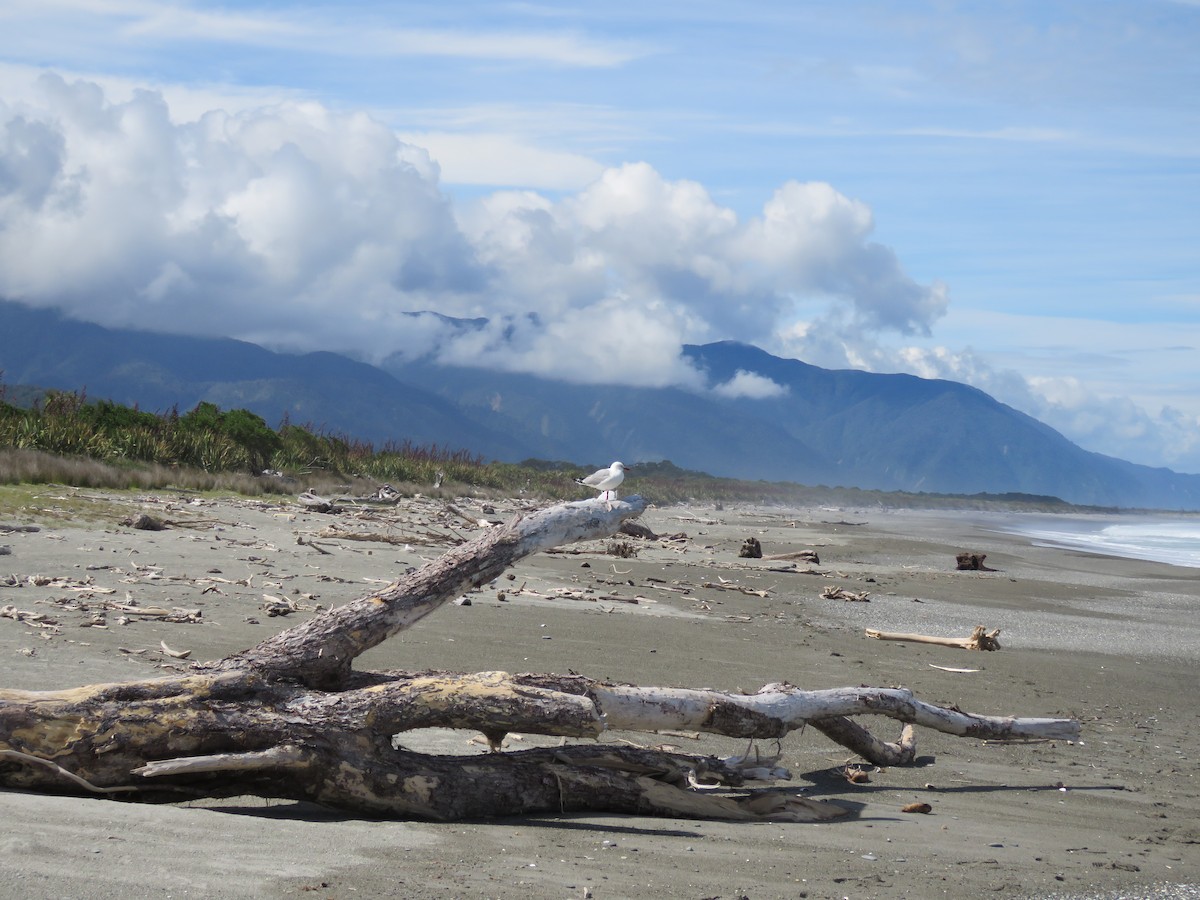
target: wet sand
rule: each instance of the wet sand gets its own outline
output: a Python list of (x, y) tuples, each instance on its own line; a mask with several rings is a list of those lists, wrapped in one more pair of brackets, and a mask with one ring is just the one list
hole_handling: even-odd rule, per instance
[[(0, 897), (375, 897), (450, 898), (793, 897), (1164, 896), (1162, 885), (1200, 885), (1200, 770), (1192, 744), (1200, 727), (1200, 570), (1038, 547), (1001, 531), (1004, 514), (696, 506), (650, 509), (641, 521), (658, 533), (686, 532), (686, 541), (638, 542), (637, 558), (616, 558), (598, 541), (527, 559), (464, 606), (449, 605), (359, 660), (359, 668), (442, 668), (466, 671), (567, 672), (633, 683), (752, 691), (777, 680), (813, 689), (861, 685), (910, 687), (922, 700), (987, 715), (1076, 716), (1084, 723), (1080, 742), (993, 743), (918, 730), (918, 766), (873, 772), (867, 784), (850, 784), (841, 773), (850, 753), (815, 731), (791, 734), (782, 744), (783, 762), (810, 797), (845, 804), (854, 814), (822, 824), (744, 824), (621, 816), (545, 816), (451, 824), (366, 820), (296, 802), (245, 798), (164, 806), (0, 792)], [(160, 653), (160, 644), (209, 660), (245, 648), (324, 607), (346, 602), (445, 550), (448, 538), (476, 533), (475, 519), (504, 520), (519, 507), (514, 502), (414, 499), (390, 509), (318, 516), (286, 503), (107, 493), (52, 487), (0, 515), (0, 525), (39, 525), (41, 530), (0, 532), (0, 605), (51, 615), (57, 629), (0, 617), (0, 687), (46, 689), (166, 674), (188, 664)], [(1002, 650), (991, 653), (868, 639), (864, 628), (965, 637), (976, 624), (1001, 629)], [(104, 598), (202, 612), (198, 622), (164, 622), (107, 611), (103, 627), (88, 626)], [(612, 738), (725, 755), (746, 750), (741, 740), (620, 734)], [(472, 733), (443, 731), (412, 737), (408, 745), (457, 753), (486, 752)], [(752, 535), (769, 556), (813, 548), (820, 564), (739, 560), (738, 549)], [(139, 531), (116, 523), (138, 510), (176, 523), (162, 532)], [(990, 572), (956, 572), (955, 553), (985, 551)], [(869, 592), (869, 603), (822, 599), (828, 585)], [(396, 544), (328, 536), (333, 528), (392, 536)], [(898, 722), (875, 718), (862, 722), (887, 740), (899, 734)], [(286, 616), (268, 616), (264, 594), (300, 607)], [(720, 580), (767, 596), (700, 587)], [(928, 816), (900, 812), (915, 800), (931, 804)], [(510, 737), (506, 748), (521, 748), (546, 739)]]

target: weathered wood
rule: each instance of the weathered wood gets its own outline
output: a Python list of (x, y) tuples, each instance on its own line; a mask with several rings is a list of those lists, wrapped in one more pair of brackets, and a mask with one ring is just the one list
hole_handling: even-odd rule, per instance
[[(916, 744), (910, 727), (895, 746), (879, 741), (845, 716), (874, 713), (955, 735), (989, 739), (1074, 738), (1079, 725), (1071, 720), (979, 716), (922, 702), (906, 689), (860, 688), (806, 691), (784, 684), (770, 684), (751, 696), (714, 691), (631, 686), (598, 682), (580, 676), (437, 673), (361, 673), (344, 689), (327, 692), (241, 670), (47, 692), (0, 691), (0, 740), (14, 752), (52, 760), (62, 770), (98, 789), (130, 788), (153, 794), (156, 786), (141, 780), (169, 778), (170, 787), (226, 796), (246, 792), (317, 801), (352, 808), (412, 812), (412, 802), (389, 799), (377, 783), (383, 770), (408, 779), (423, 766), (443, 782), (453, 775), (422, 756), (396, 749), (406, 731), (434, 727), (600, 738), (610, 731), (692, 730), (750, 739), (780, 738), (809, 724), (878, 765), (911, 763)], [(69, 786), (58, 772), (42, 767), (24, 766), (3, 774), (6, 785), (47, 790)], [(742, 785), (745, 775), (731, 776), (725, 763), (666, 754), (672, 767), (690, 764), (699, 773), (725, 772), (720, 783)]]
[(824, 599), (839, 599), (850, 602), (869, 602), (869, 592), (865, 591), (854, 591), (838, 586), (829, 585), (822, 590), (820, 596)]
[(637, 522), (627, 521), (622, 523), (619, 529), (619, 533), (629, 536), (651, 541), (658, 540), (659, 536), (646, 526)]
[[(773, 758), (733, 757), (723, 760), (655, 750), (585, 745), (461, 757), (420, 754), (404, 748), (405, 733), (433, 726), (481, 731), (496, 751), (508, 731), (594, 739), (616, 730), (704, 732), (751, 739), (778, 739), (809, 724), (877, 765), (910, 764), (916, 751), (913, 724), (963, 736), (998, 738), (1074, 737), (1080, 728), (1074, 720), (979, 716), (925, 704), (906, 690), (862, 687), (808, 692), (786, 684), (769, 684), (754, 694), (613, 684), (574, 675), (420, 672), (354, 672), (350, 664), (359, 655), (470, 588), (488, 582), (528, 553), (612, 533), (644, 506), (634, 499), (564, 504), (519, 517), (387, 586), (220, 661), (194, 665), (189, 673), (167, 678), (42, 692), (0, 690), (0, 785), (46, 791), (114, 793), (149, 800), (245, 794), (307, 800), (361, 812), (440, 819), (578, 810), (738, 819), (817, 820), (843, 814), (846, 810), (777, 791), (732, 796), (698, 788), (736, 787), (788, 777)], [(848, 717), (879, 714), (907, 723), (898, 743), (882, 742)]]
[(130, 516), (121, 520), (120, 524), (124, 526), (133, 528), (138, 530), (161, 531), (167, 529), (167, 524), (161, 520), (144, 512), (135, 516)]
[(802, 560), (816, 565), (820, 564), (819, 556), (815, 550), (805, 549), (778, 554), (768, 555), (763, 557), (764, 561), (781, 561)]
[(303, 506), (311, 512), (324, 513), (332, 513), (339, 512), (340, 508), (331, 500), (321, 497), (310, 491), (306, 491), (298, 496), (297, 500)]
[(524, 556), (563, 544), (608, 536), (615, 532), (623, 520), (641, 514), (645, 501), (636, 496), (607, 504), (588, 501), (561, 504), (518, 517), (503, 526), (487, 530), (476, 539), (447, 551), (443, 556), (388, 585), (346, 605), (335, 608), (213, 665), (215, 669), (232, 670), (248, 667), (275, 677), (297, 680), (310, 685), (335, 685), (347, 676), (353, 659), (470, 589), (491, 581)]
[(892, 633), (869, 629), (864, 630), (867, 636), (879, 640), (924, 643), (970, 650), (993, 651), (1000, 649), (998, 638), (1001, 629), (995, 629), (989, 632), (981, 625), (975, 627), (971, 635), (964, 638), (951, 638), (909, 633)]
[(739, 558), (751, 558), (758, 559), (763, 557), (763, 553), (761, 545), (757, 538), (752, 536), (746, 538), (738, 554)]
[(976, 552), (964, 551), (956, 554), (956, 566), (957, 570), (971, 571), (997, 571), (984, 564), (988, 554)]

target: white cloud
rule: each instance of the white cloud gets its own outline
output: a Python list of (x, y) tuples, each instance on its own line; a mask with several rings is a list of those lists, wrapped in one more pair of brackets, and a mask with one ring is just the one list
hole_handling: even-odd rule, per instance
[(200, 42), (302, 52), (323, 56), (430, 57), (515, 63), (524, 66), (537, 62), (565, 68), (612, 68), (653, 52), (646, 42), (623, 39), (604, 40), (569, 29), (434, 27), (421, 25), (416, 10), (404, 15), (408, 27), (395, 27), (384, 18), (357, 10), (335, 16), (317, 6), (299, 7), (292, 5), (276, 14), (265, 8), (252, 13), (185, 2), (164, 3), (147, 0), (44, 0), (9, 4), (0, 13), (0, 21), (7, 21), (9, 32), (35, 42), (53, 35), (69, 40), (71, 56), (103, 56), (122, 46), (144, 52), (156, 46), (168, 48)]
[[(968, 384), (1046, 424), (1085, 449), (1146, 464), (1200, 474), (1200, 406), (1191, 387), (1200, 375), (1200, 326), (1189, 323), (1158, 325), (971, 313), (954, 324), (964, 336), (986, 331), (993, 347), (1006, 345), (1009, 340), (1020, 342), (1020, 354), (950, 348), (941, 343), (895, 344), (890, 335), (868, 335), (843, 318), (825, 315), (781, 331), (765, 349), (830, 369), (851, 368), (884, 373), (905, 372), (924, 378), (940, 378)], [(1161, 401), (1171, 395), (1172, 384), (1177, 385), (1175, 405)], [(1165, 343), (1173, 338), (1181, 343), (1173, 347)]]
[(615, 383), (649, 387), (682, 386), (701, 389), (705, 376), (680, 356), (679, 327), (671, 310), (656, 304), (632, 303), (628, 297), (613, 295), (584, 306), (567, 309), (550, 321), (529, 317), (495, 319), (484, 329), (460, 334), (442, 345), (437, 358), (446, 363), (526, 373), (580, 383)]
[(739, 369), (730, 380), (712, 388), (712, 392), (727, 399), (745, 398), (750, 399), (769, 399), (786, 395), (788, 391), (787, 386), (779, 384), (767, 377), (760, 374)]
[(944, 285), (921, 286), (908, 278), (892, 250), (867, 239), (874, 226), (871, 210), (863, 203), (846, 197), (827, 184), (790, 182), (778, 190), (764, 208), (762, 217), (753, 221), (739, 238), (743, 252), (773, 275), (778, 291), (802, 289), (849, 300), (856, 324), (869, 329), (894, 329), (907, 333), (928, 333), (931, 324), (945, 312), (948, 301)]
[[(1170, 467), (1180, 471), (1200, 473), (1200, 416), (1186, 413), (1172, 406), (1162, 406), (1156, 413), (1126, 396), (1104, 396), (1075, 378), (1053, 378), (1033, 377), (1028, 380), (1028, 399), (1019, 407), (1055, 428), (1080, 445), (1119, 458), (1137, 460), (1146, 464)], [(1021, 403), (1023, 398), (1014, 395), (1014, 405)]]
[(944, 347), (927, 349), (907, 347), (894, 354), (877, 347), (865, 368), (881, 371), (907, 371), (925, 378), (945, 378), (975, 386), (999, 400), (1047, 424), (1078, 445), (1111, 456), (1188, 472), (1200, 472), (1200, 416), (1166, 404), (1157, 410), (1120, 392), (1103, 393), (1081, 379), (1070, 375), (1023, 375), (1013, 369), (994, 367), (973, 351), (953, 352)]
[[(871, 210), (824, 184), (787, 184), (745, 223), (695, 181), (669, 181), (644, 162), (603, 170), (581, 190), (553, 200), (531, 191), (499, 191), (456, 209), (439, 186), (440, 163), (365, 114), (334, 112), (319, 104), (291, 102), (177, 120), (161, 93), (137, 89), (115, 101), (96, 83), (47, 74), (13, 106), (0, 107), (0, 263), (0, 294), (109, 324), (224, 334), (302, 349), (320, 347), (378, 358), (408, 345), (415, 310), (496, 320), (496, 329), (446, 336), (448, 357), (580, 380), (695, 384), (694, 372), (679, 357), (683, 342), (721, 337), (763, 342), (814, 303), (862, 329), (923, 330), (942, 312), (944, 294), (907, 278), (891, 250), (870, 241)], [(588, 167), (577, 158), (543, 156), (544, 170), (565, 160), (575, 167), (564, 180), (580, 180)], [(491, 341), (466, 358), (459, 341)], [(497, 147), (483, 139), (474, 150), (484, 155)]]
[(579, 189), (599, 177), (603, 170), (602, 165), (584, 155), (567, 151), (547, 149), (516, 135), (499, 133), (406, 132), (399, 135), (402, 140), (427, 149), (439, 162), (445, 181), (458, 184), (491, 186), (518, 185), (547, 190)]
[(359, 34), (357, 39), (364, 39), (379, 52), (421, 56), (442, 56), (516, 61), (525, 64), (535, 61), (567, 67), (612, 67), (624, 64), (646, 53), (646, 49), (632, 42), (600, 42), (572, 32), (533, 32), (521, 30), (482, 32), (441, 29), (388, 29), (377, 35)]
[[(287, 102), (302, 103), (305, 97), (300, 91), (274, 86), (248, 86), (197, 82), (158, 84), (154, 89), (167, 103), (171, 121), (176, 124), (194, 121), (211, 111), (218, 110), (234, 113), (274, 106)], [(0, 95), (11, 108), (34, 110), (44, 107), (44, 99), (39, 86), (39, 77), (47, 72), (43, 67), (23, 65), (0, 61)], [(101, 88), (108, 103), (116, 104), (129, 102), (137, 92), (146, 90), (146, 81), (78, 68), (69, 69), (57, 68), (54, 73), (68, 83), (80, 81), (95, 84)]]
[[(1146, 403), (1105, 394), (1056, 372), (1030, 380), (972, 354), (936, 348), (884, 349), (880, 334), (923, 335), (947, 308), (945, 288), (913, 281), (890, 249), (874, 241), (872, 210), (823, 183), (786, 182), (756, 214), (743, 220), (695, 181), (668, 180), (644, 162), (604, 170), (584, 188), (555, 198), (529, 190), (494, 192), (457, 207), (439, 187), (440, 161), (366, 115), (336, 112), (314, 103), (284, 103), (181, 117), (157, 91), (120, 90), (116, 100), (94, 83), (47, 75), (0, 106), (0, 296), (52, 307), (104, 324), (236, 337), (291, 349), (331, 349), (377, 359), (394, 352), (578, 381), (703, 388), (704, 378), (680, 356), (683, 343), (736, 338), (819, 365), (911, 372), (969, 382), (1062, 430), (1069, 438), (1113, 453), (1200, 471), (1199, 420), (1181, 405), (1148, 412)], [(781, 387), (747, 371), (716, 389), (725, 396), (770, 397)], [(463, 329), (423, 311), (490, 321)]]

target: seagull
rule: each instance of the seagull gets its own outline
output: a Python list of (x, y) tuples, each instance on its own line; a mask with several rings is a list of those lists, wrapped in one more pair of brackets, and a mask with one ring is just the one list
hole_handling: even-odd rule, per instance
[(600, 491), (606, 501), (610, 500), (610, 494), (615, 495), (615, 489), (623, 482), (626, 469), (623, 463), (615, 460), (610, 467), (598, 470), (592, 474), (582, 479), (575, 479), (576, 483)]

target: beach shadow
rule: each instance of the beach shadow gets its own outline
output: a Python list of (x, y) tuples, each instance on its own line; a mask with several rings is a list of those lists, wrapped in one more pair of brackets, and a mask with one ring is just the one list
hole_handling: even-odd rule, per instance
[[(598, 822), (596, 814), (583, 813), (552, 818), (541, 816), (523, 816), (458, 820), (453, 823), (440, 823), (417, 819), (407, 820), (384, 816), (379, 817), (343, 812), (303, 800), (266, 805), (236, 804), (195, 806), (194, 808), (232, 815), (279, 821), (295, 821), (311, 823), (374, 822), (400, 822), (425, 825), (452, 824), (466, 824), (521, 828), (534, 827), (563, 830), (649, 837), (675, 837), (701, 839), (707, 836), (704, 832), (676, 827), (659, 827)], [(839, 799), (835, 805), (849, 810), (848, 815), (829, 821), (834, 822), (856, 819), (860, 814), (864, 804)], [(760, 822), (733, 822), (717, 819), (699, 819), (697, 823), (720, 823), (732, 825), (782, 824), (765, 820)], [(628, 818), (614, 814), (613, 819)]]
[[(406, 822), (435, 825), (440, 823), (419, 819), (406, 820), (385, 816), (378, 817), (341, 811), (305, 801), (281, 801), (271, 805), (235, 804), (218, 805), (210, 804), (192, 807), (232, 815), (275, 820), (301, 821), (314, 823), (363, 821)], [(489, 818), (467, 818), (456, 820), (456, 824), (494, 825), (500, 827), (525, 827), (529, 826), (632, 834), (695, 837), (703, 836), (696, 832), (602, 824), (586, 819), (586, 814), (580, 814), (577, 821), (567, 818), (550, 819), (534, 816), (520, 816)]]
[(1062, 791), (1068, 793), (1087, 791), (1108, 791), (1123, 792), (1129, 789), (1124, 785), (1071, 785), (1063, 787), (1056, 785), (1035, 784), (1031, 785), (962, 785), (950, 787), (944, 787), (940, 786), (929, 793), (942, 794), (975, 793), (1010, 792), (1014, 791), (1025, 792), (1055, 792)]
[(239, 816), (284, 821), (299, 821), (315, 823), (329, 822), (376, 821), (397, 821), (391, 818), (349, 813), (306, 801), (280, 801), (262, 805), (242, 804), (229, 804), (217, 805), (207, 804), (190, 807)]
[[(581, 814), (577, 817), (567, 816), (560, 818), (515, 817), (507, 819), (480, 820), (489, 824), (507, 824), (519, 827), (533, 825), (546, 828), (659, 837), (682, 837), (700, 839), (712, 836), (698, 830), (689, 830), (677, 827), (659, 828), (648, 826), (622, 825), (597, 822), (595, 815)], [(846, 810), (846, 815), (817, 822), (803, 822), (797, 823), (766, 819), (751, 821), (735, 821), (713, 818), (696, 819), (698, 824), (710, 825), (717, 824), (732, 826), (754, 826), (765, 825), (776, 826), (794, 824), (815, 824), (826, 825), (858, 820), (866, 804), (839, 798), (829, 804)]]
[[(865, 795), (909, 789), (904, 786), (888, 783), (874, 775), (869, 782), (851, 784), (837, 767), (804, 773), (800, 777), (813, 785), (806, 790), (806, 795), (814, 798), (827, 794), (843, 795), (848, 790)], [(1122, 792), (1127, 790), (1126, 785), (1077, 785), (1047, 784), (1043, 782), (1034, 784), (969, 784), (928, 788), (922, 789), (930, 795), (975, 794), (1010, 792), (1040, 792), (1063, 791), (1070, 793), (1084, 791), (1109, 791)]]
[(512, 817), (497, 819), (476, 820), (476, 824), (487, 824), (501, 826), (524, 827), (533, 826), (551, 829), (656, 837), (682, 837), (699, 839), (705, 837), (702, 832), (677, 828), (657, 828), (645, 826), (621, 825), (597, 822), (594, 817), (581, 814), (577, 817), (567, 816), (562, 818), (524, 817)]

